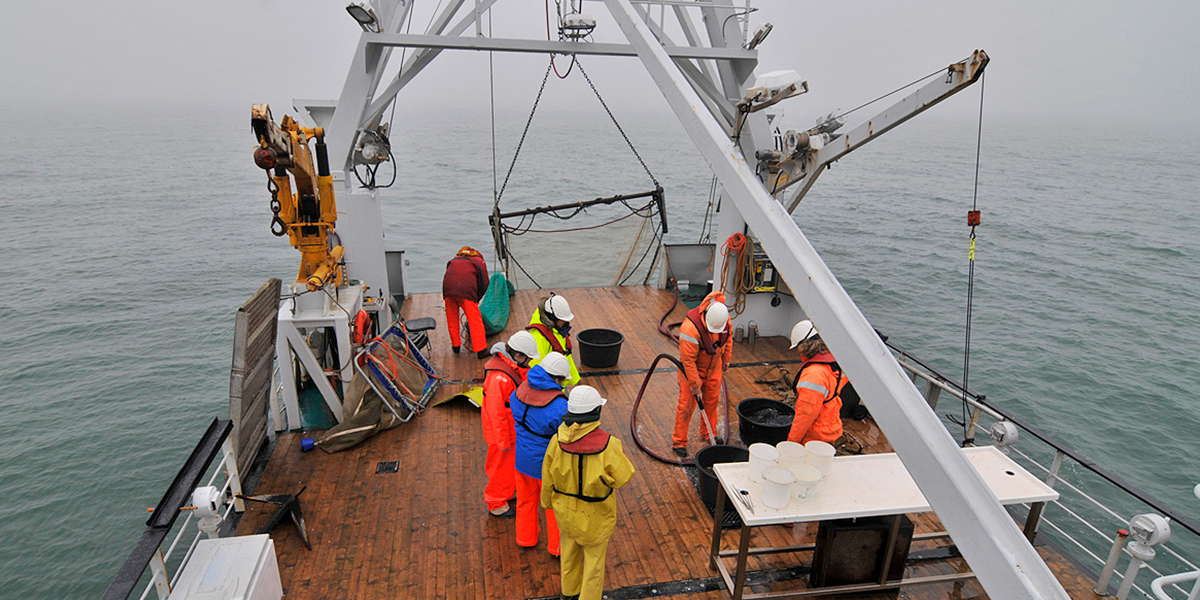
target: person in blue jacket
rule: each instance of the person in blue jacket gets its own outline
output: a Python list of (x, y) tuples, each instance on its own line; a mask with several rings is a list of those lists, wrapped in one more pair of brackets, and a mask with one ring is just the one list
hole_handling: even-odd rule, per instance
[[(529, 369), (525, 380), (513, 393), (509, 401), (515, 425), (516, 441), (515, 447), (516, 489), (516, 534), (518, 546), (535, 547), (539, 539), (538, 509), (541, 493), (541, 481), (543, 461), (549, 443), (556, 435), (563, 416), (568, 410), (568, 401), (562, 384), (570, 374), (570, 361), (561, 353), (551, 352), (544, 356), (541, 363)], [(560, 537), (553, 509), (545, 509), (549, 554), (560, 556)]]

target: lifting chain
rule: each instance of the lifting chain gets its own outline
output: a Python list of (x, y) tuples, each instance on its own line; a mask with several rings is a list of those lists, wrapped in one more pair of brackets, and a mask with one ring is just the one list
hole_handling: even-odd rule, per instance
[(511, 163), (499, 191), (495, 196), (494, 202), (494, 206), (498, 206), (513, 170), (531, 124), (539, 104), (547, 82), (550, 73), (553, 68), (552, 61), (545, 73), (531, 111), (515, 152)]
[(278, 198), (279, 188), (271, 174), (268, 171), (267, 188), (271, 195), (270, 207), (273, 214), (271, 226), (271, 233), (278, 237), (285, 235), (287, 231), (286, 223), (280, 218), (281, 204)]
[(590, 78), (580, 63), (576, 62), (579, 67), (580, 71), (610, 118), (641, 165), (656, 187), (661, 187), (660, 183), (652, 173), (607, 105)]

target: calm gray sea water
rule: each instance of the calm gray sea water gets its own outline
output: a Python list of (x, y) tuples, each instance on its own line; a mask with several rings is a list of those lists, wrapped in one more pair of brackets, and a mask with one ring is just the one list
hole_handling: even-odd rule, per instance
[[(297, 266), (297, 252), (270, 235), (265, 178), (250, 160), (253, 142), (244, 106), (179, 111), (137, 110), (6, 111), (0, 118), (0, 250), (5, 258), (0, 336), (5, 365), (0, 380), (0, 596), (16, 598), (96, 597), (104, 588), (142, 530), (146, 507), (154, 505), (209, 420), (225, 413), (234, 309), (268, 277), (289, 278)], [(985, 121), (979, 201), (984, 223), (979, 231), (971, 386), (1189, 516), (1200, 515), (1191, 487), (1200, 479), (1194, 435), (1200, 422), (1200, 318), (1200, 213), (1195, 206), (1200, 148), (1189, 131), (1144, 131), (1128, 126)], [(846, 158), (824, 175), (796, 215), (803, 229), (875, 326), (952, 376), (961, 377), (966, 288), (967, 211), (971, 204), (976, 124), (921, 117)], [(445, 259), (464, 243), (490, 248), (485, 227), (492, 190), (490, 144), (485, 119), (430, 120), (416, 116), (395, 135), (401, 172), (384, 212), (389, 247), (408, 249), (416, 291), (436, 291)], [(591, 110), (579, 118), (546, 109), (536, 121), (502, 205), (511, 208), (646, 190), (651, 184), (610, 124)], [(672, 230), (667, 242), (696, 242), (710, 181), (707, 169), (672, 118), (661, 115), (621, 116), (636, 145), (667, 190)], [(578, 236), (548, 249), (534, 240), (523, 247), (530, 261), (571, 273), (556, 285), (606, 284), (614, 269), (595, 264), (626, 240)], [(502, 175), (526, 115), (502, 115), (499, 136)]]

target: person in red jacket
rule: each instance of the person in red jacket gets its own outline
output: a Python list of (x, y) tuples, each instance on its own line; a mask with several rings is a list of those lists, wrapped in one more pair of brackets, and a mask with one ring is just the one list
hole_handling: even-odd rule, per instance
[(791, 333), (791, 348), (798, 349), (803, 362), (792, 385), (796, 393), (795, 416), (787, 440), (799, 443), (817, 440), (833, 444), (842, 436), (843, 430), (840, 414), (842, 403), (840, 395), (848, 381), (810, 320), (805, 320), (796, 324)]
[(473, 350), (480, 359), (489, 357), (490, 353), (487, 349), (486, 334), (478, 304), (486, 292), (489, 280), (486, 264), (481, 254), (477, 250), (465, 245), (453, 259), (448, 262), (442, 285), (442, 290), (447, 318), (447, 327), (451, 340), (453, 352), (458, 353), (461, 343), (460, 336), (459, 315), (460, 309), (466, 316)]
[(517, 512), (507, 502), (516, 495), (514, 454), (515, 426), (507, 400), (524, 380), (531, 360), (540, 358), (535, 340), (528, 331), (519, 331), (511, 336), (507, 343), (501, 342), (494, 345), (491, 350), (491, 357), (484, 365), (485, 376), (483, 386), (484, 394), (481, 413), (483, 433), (487, 446), (485, 470), (488, 481), (484, 490), (484, 500), (490, 513), (494, 516), (513, 516)]
[(687, 317), (680, 326), (679, 337), (680, 361), (684, 366), (677, 376), (680, 389), (672, 438), (673, 451), (678, 456), (687, 457), (688, 430), (693, 413), (699, 400), (703, 402), (703, 415), (701, 421), (701, 437), (707, 440), (709, 435), (716, 437), (716, 443), (723, 443), (717, 431), (718, 406), (723, 373), (728, 367), (732, 359), (732, 344), (730, 338), (730, 323), (728, 310), (724, 302), (724, 294), (718, 291), (710, 294), (698, 306), (687, 313)]

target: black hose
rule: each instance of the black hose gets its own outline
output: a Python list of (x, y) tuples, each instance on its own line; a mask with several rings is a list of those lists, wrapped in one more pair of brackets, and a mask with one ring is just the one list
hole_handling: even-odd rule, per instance
[(672, 278), (673, 300), (671, 305), (662, 316), (658, 324), (658, 328), (659, 332), (673, 341), (678, 342), (678, 336), (671, 331), (671, 328), (681, 325), (682, 321), (678, 323), (669, 324), (664, 327), (664, 323), (679, 303), (679, 292), (677, 283)]
[[(684, 371), (683, 364), (675, 357), (665, 353), (657, 355), (653, 360), (638, 392), (631, 410), (630, 423), (630, 433), (636, 445), (645, 453), (652, 458), (663, 463), (678, 466), (693, 466), (693, 461), (685, 459), (679, 460), (661, 456), (650, 450), (643, 442), (640, 437), (637, 425), (637, 414), (640, 403), (651, 377), (655, 373), (658, 363), (664, 359), (674, 363), (679, 371)], [(728, 421), (729, 417), (729, 405), (727, 393), (723, 394), (725, 406), (725, 411), (722, 421), (726, 437), (729, 435)], [(722, 391), (724, 392), (724, 382), (722, 378)]]

